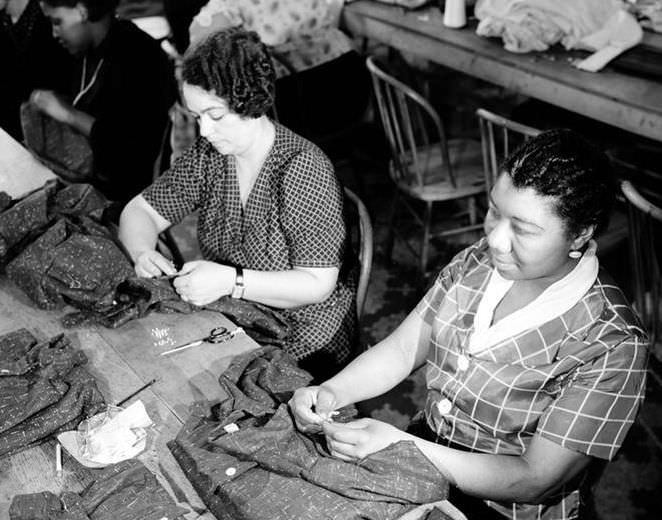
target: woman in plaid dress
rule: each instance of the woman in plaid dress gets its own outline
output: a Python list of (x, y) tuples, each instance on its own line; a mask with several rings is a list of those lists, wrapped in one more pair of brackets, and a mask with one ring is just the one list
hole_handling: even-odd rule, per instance
[[(571, 130), (552, 130), (532, 139), (507, 159), (489, 197), (489, 210), (484, 225), (486, 237), (459, 253), (441, 273), (419, 304), (393, 333), (320, 386), (298, 389), (290, 403), (300, 429), (322, 429), (332, 453), (343, 459), (358, 459), (401, 440), (412, 440), (453, 484), (450, 500), (471, 518), (554, 519), (589, 518), (586, 490), (596, 469), (615, 456), (643, 401), (649, 340), (621, 291), (599, 266), (593, 235), (605, 227), (616, 194), (608, 159)], [(339, 425), (328, 420), (333, 409), (384, 393), (425, 363), (427, 368), (428, 395), (422, 422), (407, 432), (371, 418)]]
[[(178, 275), (172, 283), (184, 301), (202, 306), (228, 295), (277, 308), (292, 325), (285, 349), (316, 374), (343, 365), (350, 355), (355, 326), (355, 286), (353, 274), (342, 268), (345, 244), (342, 191), (330, 162), (319, 148), (270, 119), (266, 114), (273, 104), (275, 74), (268, 50), (255, 33), (236, 28), (214, 33), (190, 49), (182, 66), (183, 95), (186, 106), (199, 123), (200, 136), (169, 170), (127, 205), (120, 218), (120, 238), (134, 261), (138, 276)], [(159, 233), (197, 209), (198, 213), (198, 239), (204, 260), (187, 262), (178, 272), (155, 248)]]

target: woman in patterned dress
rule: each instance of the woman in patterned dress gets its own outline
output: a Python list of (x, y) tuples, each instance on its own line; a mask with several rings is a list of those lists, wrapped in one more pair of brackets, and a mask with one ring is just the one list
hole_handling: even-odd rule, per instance
[[(485, 226), (486, 237), (459, 253), (444, 269), (416, 308), (391, 335), (370, 349), (321, 386), (298, 389), (290, 403), (300, 429), (323, 429), (331, 452), (342, 459), (358, 459), (401, 440), (413, 441), (454, 485), (450, 500), (471, 518), (554, 519), (587, 518), (586, 488), (595, 469), (615, 456), (643, 400), (649, 340), (622, 292), (599, 267), (593, 234), (605, 227), (616, 192), (607, 157), (570, 130), (551, 130), (532, 139), (505, 161), (501, 174), (491, 192)], [(378, 395), (393, 387), (424, 363), (427, 367), (427, 398), (423, 421), (407, 432), (371, 418), (345, 424), (329, 422), (331, 410)]]
[[(285, 348), (316, 375), (343, 365), (350, 355), (355, 328), (355, 286), (353, 275), (343, 268), (345, 237), (342, 191), (330, 162), (320, 149), (266, 116), (273, 102), (275, 74), (269, 52), (255, 33), (236, 28), (214, 33), (192, 48), (184, 59), (182, 70), (184, 102), (199, 124), (200, 136), (169, 170), (125, 207), (120, 220), (120, 237), (135, 264), (136, 274), (147, 277), (178, 274), (173, 285), (185, 301), (201, 306), (228, 295), (277, 308), (293, 326)], [(178, 271), (155, 249), (158, 234), (197, 209), (198, 213), (198, 237), (204, 260), (188, 262)]]

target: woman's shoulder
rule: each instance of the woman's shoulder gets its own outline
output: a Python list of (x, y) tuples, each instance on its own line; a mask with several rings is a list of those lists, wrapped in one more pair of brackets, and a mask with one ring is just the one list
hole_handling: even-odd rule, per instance
[(316, 145), (307, 139), (299, 135), (277, 122), (274, 122), (276, 133), (274, 148), (274, 153), (282, 166), (288, 166), (293, 163), (300, 167), (291, 168), (289, 173), (298, 174), (303, 166), (310, 174), (314, 174), (318, 172), (333, 173), (334, 169), (330, 160), (322, 150)]
[(601, 268), (594, 284), (579, 304), (582, 308), (590, 325), (587, 329), (587, 337), (603, 337), (608, 335), (615, 337), (637, 337), (639, 341), (647, 341), (647, 334), (639, 318), (622, 290), (605, 270)]

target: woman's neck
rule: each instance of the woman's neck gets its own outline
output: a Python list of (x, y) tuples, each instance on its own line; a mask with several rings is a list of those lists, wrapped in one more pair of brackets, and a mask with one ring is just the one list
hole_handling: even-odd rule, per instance
[(242, 151), (235, 155), (236, 163), (248, 166), (253, 166), (257, 164), (261, 165), (268, 155), (273, 145), (275, 138), (275, 128), (272, 122), (266, 116), (262, 116), (254, 121), (254, 127), (250, 144)]

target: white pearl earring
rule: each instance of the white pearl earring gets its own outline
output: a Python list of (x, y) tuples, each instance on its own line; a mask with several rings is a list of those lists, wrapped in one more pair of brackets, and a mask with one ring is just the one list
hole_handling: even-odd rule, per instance
[(581, 258), (582, 254), (582, 252), (577, 250), (570, 250), (568, 254), (569, 257), (573, 259), (577, 259)]

